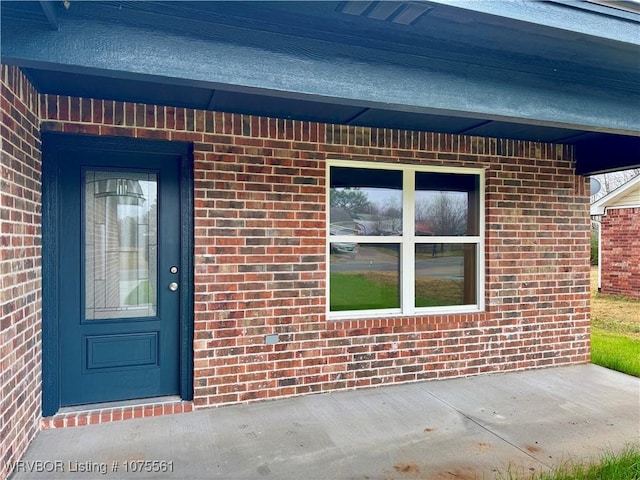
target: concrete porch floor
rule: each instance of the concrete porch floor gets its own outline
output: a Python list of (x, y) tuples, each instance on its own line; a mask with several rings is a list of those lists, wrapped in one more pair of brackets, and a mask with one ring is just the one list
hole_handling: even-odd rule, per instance
[[(369, 389), (313, 395), (273, 401), (200, 410), (190, 413), (39, 432), (11, 479), (139, 479), (160, 478), (203, 479), (288, 479), (303, 480), (326, 479), (494, 479), (497, 472), (513, 471), (528, 474), (534, 469), (539, 471), (572, 459), (598, 458), (606, 449), (616, 451), (640, 438), (640, 379), (592, 365), (582, 365), (398, 385)], [(139, 472), (146, 467), (167, 472)]]

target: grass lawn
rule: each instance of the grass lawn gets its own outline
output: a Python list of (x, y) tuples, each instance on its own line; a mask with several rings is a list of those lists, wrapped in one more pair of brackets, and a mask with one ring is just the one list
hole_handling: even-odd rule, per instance
[(634, 340), (618, 333), (612, 333), (594, 328), (592, 332), (592, 355), (591, 359), (592, 363), (635, 376), (640, 378), (640, 340)]
[(632, 375), (640, 377), (640, 301), (625, 297), (609, 295), (602, 295), (597, 292), (597, 268), (592, 268), (591, 275), (592, 355), (592, 362), (596, 364)]
[(523, 475), (518, 473), (510, 472), (506, 475), (498, 475), (496, 480), (640, 480), (640, 447), (636, 444), (627, 447), (618, 454), (604, 453), (598, 461), (585, 463), (568, 462), (548, 473)]
[(125, 299), (124, 305), (130, 306), (134, 306), (148, 304), (152, 300), (154, 296), (152, 288), (150, 282), (147, 280), (141, 280), (138, 284), (132, 291), (131, 290)]
[(391, 273), (331, 273), (330, 278), (331, 311), (400, 308), (400, 298), (398, 284), (398, 275)]
[[(331, 311), (400, 308), (399, 279), (397, 274), (390, 272), (355, 272), (351, 273), (332, 273), (330, 277)], [(416, 279), (416, 306), (421, 307), (449, 305), (457, 305), (462, 303), (462, 282), (443, 279)]]

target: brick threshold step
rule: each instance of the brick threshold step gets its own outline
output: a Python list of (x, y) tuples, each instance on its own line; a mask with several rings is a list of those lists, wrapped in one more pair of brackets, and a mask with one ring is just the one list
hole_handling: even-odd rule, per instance
[(82, 426), (141, 418), (189, 412), (193, 411), (193, 401), (182, 401), (177, 395), (168, 397), (161, 397), (147, 398), (117, 402), (111, 402), (60, 408), (58, 413), (50, 417), (42, 418), (40, 424), (41, 430)]

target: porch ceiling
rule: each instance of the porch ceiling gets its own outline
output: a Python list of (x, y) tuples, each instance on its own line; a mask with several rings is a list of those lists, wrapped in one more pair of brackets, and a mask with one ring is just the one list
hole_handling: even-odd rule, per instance
[(72, 2), (67, 10), (61, 2), (2, 2), (2, 62), (21, 66), (40, 92), (151, 103), (344, 124), (422, 130), (576, 144), (577, 168), (583, 174), (640, 166), (640, 15), (632, 11), (561, 1), (543, 3), (514, 0), (507, 2), (454, 2), (439, 0), (428, 2)]

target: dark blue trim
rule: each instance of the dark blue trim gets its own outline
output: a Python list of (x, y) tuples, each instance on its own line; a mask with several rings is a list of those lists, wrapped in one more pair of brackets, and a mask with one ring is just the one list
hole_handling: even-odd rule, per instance
[(114, 137), (102, 137), (44, 132), (42, 136), (43, 148), (42, 186), (43, 216), (43, 306), (42, 335), (43, 348), (42, 373), (43, 377), (42, 408), (43, 416), (51, 416), (60, 409), (60, 370), (59, 337), (60, 325), (58, 315), (59, 282), (57, 260), (57, 250), (64, 243), (58, 225), (58, 186), (61, 180), (58, 165), (63, 159), (59, 153), (61, 149), (99, 149), (103, 150), (168, 153), (180, 156), (181, 220), (181, 258), (182, 266), (180, 297), (180, 385), (181, 397), (185, 400), (193, 400), (193, 332), (194, 326), (193, 303), (193, 190), (194, 186), (192, 145), (188, 143)]
[(54, 137), (44, 132), (42, 138), (43, 159), (42, 168), (42, 294), (43, 301), (42, 315), (42, 415), (46, 417), (55, 414), (59, 408), (60, 402), (59, 373), (59, 340), (58, 336), (59, 326), (57, 303), (58, 299), (58, 282), (56, 254), (59, 243), (57, 215), (58, 209), (58, 168), (55, 159), (55, 150)]
[(576, 168), (577, 173), (583, 175), (590, 175), (640, 167), (640, 137), (620, 136), (603, 139), (588, 140), (575, 146)]
[(194, 320), (194, 193), (193, 145), (188, 145), (188, 151), (181, 154), (180, 175), (181, 207), (181, 257), (182, 271), (180, 277), (180, 284), (184, 287), (180, 289), (181, 353), (180, 377), (181, 399), (186, 400), (193, 400), (193, 377), (194, 373), (193, 354)]

